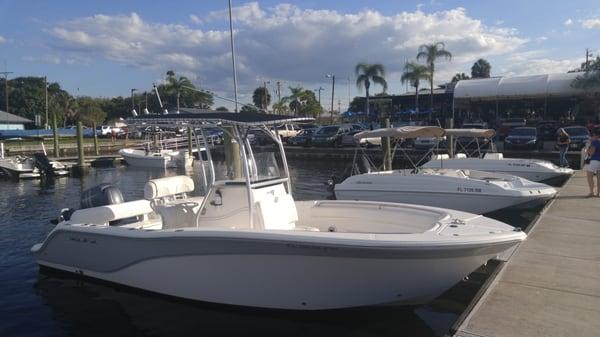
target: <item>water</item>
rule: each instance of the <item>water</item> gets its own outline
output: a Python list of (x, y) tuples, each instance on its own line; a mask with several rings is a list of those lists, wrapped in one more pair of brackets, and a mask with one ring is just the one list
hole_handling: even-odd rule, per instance
[[(49, 221), (57, 216), (61, 208), (71, 207), (78, 208), (80, 191), (103, 182), (115, 183), (120, 187), (126, 200), (141, 198), (144, 185), (148, 179), (164, 176), (166, 172), (118, 167), (91, 170), (84, 178), (61, 178), (54, 181), (0, 181), (0, 332), (0, 336), (185, 336), (189, 335), (220, 336), (260, 336), (273, 335), (300, 336), (315, 335), (340, 336), (443, 336), (466, 306), (494, 267), (490, 266), (472, 274), (469, 280), (460, 283), (429, 305), (412, 308), (385, 307), (314, 313), (290, 312), (244, 309), (179, 300), (97, 282), (85, 281), (74, 277), (39, 271), (29, 250), (32, 245), (42, 241), (53, 226)], [(290, 161), (290, 170), (294, 183), (293, 195), (299, 200), (331, 198), (325, 183), (333, 172), (340, 174), (348, 164), (341, 161)], [(536, 212), (519, 214), (498, 214), (498, 218), (514, 225), (527, 226)], [(167, 171), (168, 176), (184, 172)], [(324, 284), (323, 287), (335, 287), (335, 284)]]

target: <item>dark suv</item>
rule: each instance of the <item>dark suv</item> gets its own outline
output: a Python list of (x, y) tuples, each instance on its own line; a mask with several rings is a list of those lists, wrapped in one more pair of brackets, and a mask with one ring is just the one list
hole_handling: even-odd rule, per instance
[(504, 150), (512, 149), (515, 150), (538, 150), (543, 148), (543, 143), (538, 134), (537, 128), (533, 127), (518, 127), (511, 129), (508, 135), (504, 140)]
[(313, 135), (311, 143), (314, 146), (341, 146), (341, 140), (342, 136), (354, 130), (351, 125), (330, 125), (320, 127)]

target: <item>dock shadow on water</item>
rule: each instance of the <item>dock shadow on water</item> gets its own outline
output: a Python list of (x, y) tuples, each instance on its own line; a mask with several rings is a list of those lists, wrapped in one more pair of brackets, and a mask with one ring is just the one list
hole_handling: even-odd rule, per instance
[[(29, 250), (34, 243), (41, 242), (53, 226), (49, 221), (55, 218), (61, 208), (78, 207), (81, 191), (101, 183), (114, 183), (121, 189), (126, 201), (143, 197), (143, 186), (149, 179), (191, 172), (134, 169), (129, 167), (120, 166), (109, 168), (93, 168), (83, 178), (60, 178), (50, 181), (0, 181), (0, 203), (3, 215), (0, 219), (0, 324), (0, 336), (199, 336), (444, 336), (496, 267), (493, 261), (482, 267), (438, 298), (426, 306), (410, 307), (387, 306), (329, 311), (310, 312), (261, 310), (187, 301), (61, 273), (39, 270)], [(296, 200), (324, 199), (331, 198), (332, 194), (325, 184), (332, 174), (341, 174), (350, 162), (325, 160), (317, 161), (289, 160), (294, 187), (293, 193)], [(538, 212), (534, 210), (520, 213), (500, 213), (493, 216), (512, 225), (524, 228)], [(197, 186), (201, 186), (198, 175), (194, 174)], [(323, 284), (323, 287), (335, 287), (335, 284)], [(289, 286), (302, 287), (301, 283)]]

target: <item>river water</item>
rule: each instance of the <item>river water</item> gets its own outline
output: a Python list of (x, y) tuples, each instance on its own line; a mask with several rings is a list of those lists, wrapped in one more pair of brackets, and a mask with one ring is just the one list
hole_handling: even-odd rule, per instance
[[(428, 305), (416, 307), (384, 307), (313, 313), (245, 309), (179, 300), (74, 277), (39, 271), (29, 250), (32, 245), (42, 241), (53, 226), (49, 221), (56, 217), (61, 208), (79, 207), (80, 191), (104, 182), (113, 183), (119, 186), (126, 200), (143, 197), (143, 185), (149, 179), (186, 172), (147, 170), (121, 166), (108, 168), (95, 168), (82, 178), (65, 177), (50, 181), (0, 181), (0, 303), (0, 336), (22, 337), (29, 336), (270, 336), (444, 336), (493, 269), (493, 264), (484, 267)], [(332, 198), (324, 182), (334, 173), (342, 173), (349, 163), (341, 161), (307, 161), (293, 160), (289, 162), (293, 182), (293, 195), (298, 200)], [(501, 213), (493, 216), (516, 226), (525, 227), (537, 213), (533, 211), (517, 214)]]

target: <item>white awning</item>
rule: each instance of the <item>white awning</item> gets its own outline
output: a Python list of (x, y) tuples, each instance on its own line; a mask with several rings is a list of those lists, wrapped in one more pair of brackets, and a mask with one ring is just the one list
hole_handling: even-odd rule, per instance
[(410, 139), (408, 138), (427, 137), (438, 138), (444, 136), (445, 132), (442, 128), (434, 126), (403, 126), (405, 127), (393, 128), (382, 128), (380, 129), (363, 131), (354, 135), (354, 139), (359, 140), (365, 138), (386, 137), (399, 138)]
[(493, 129), (446, 129), (446, 135), (450, 135), (456, 137), (475, 137), (492, 138), (495, 134), (495, 130)]
[(525, 76), (481, 79), (469, 80), (462, 80), (457, 83), (454, 89), (454, 98), (459, 99), (498, 99), (555, 96), (578, 96), (586, 94), (585, 90), (571, 87), (572, 80), (584, 73), (579, 72), (575, 73), (565, 73)]

